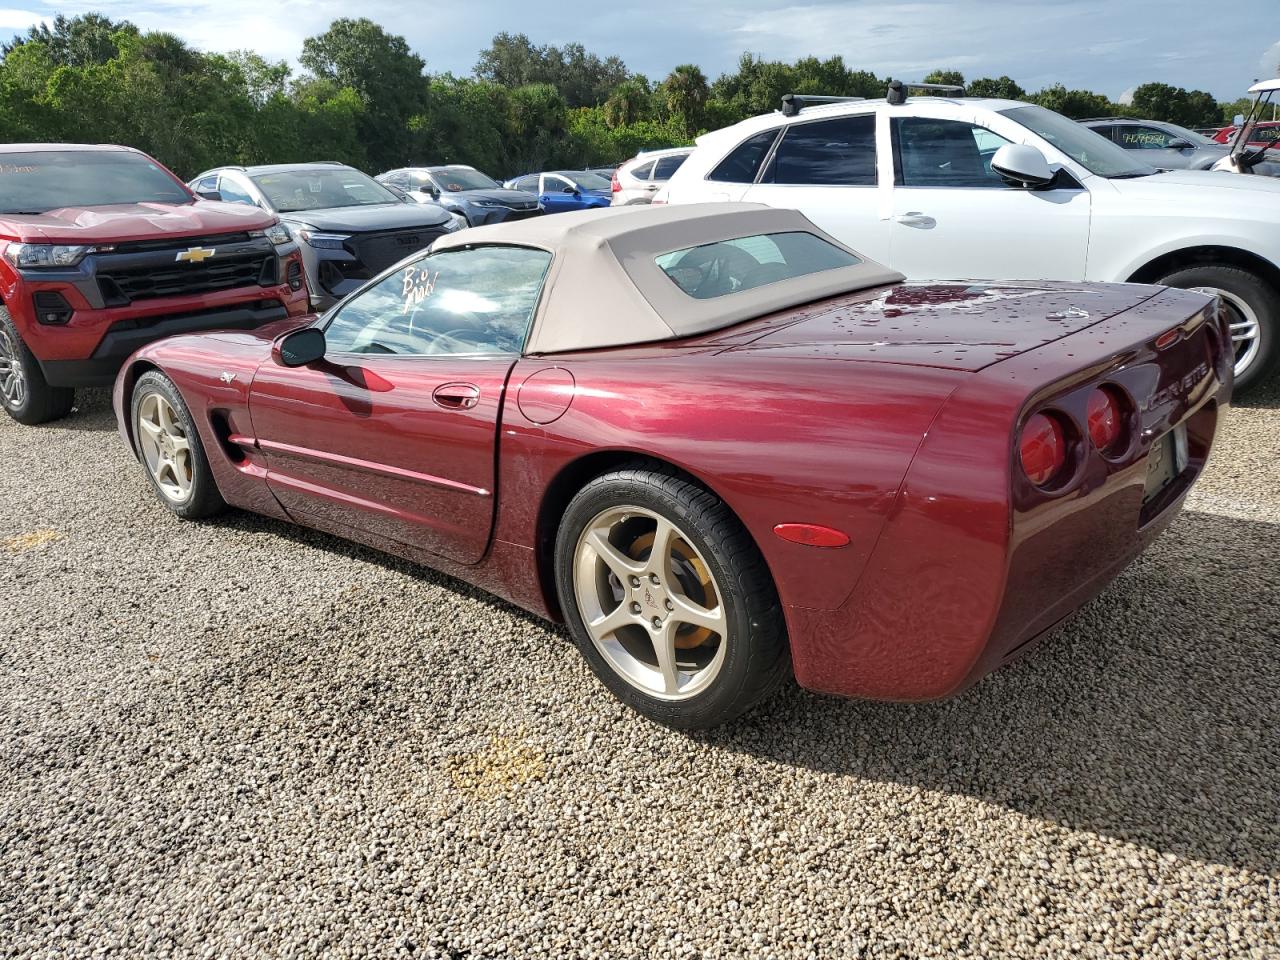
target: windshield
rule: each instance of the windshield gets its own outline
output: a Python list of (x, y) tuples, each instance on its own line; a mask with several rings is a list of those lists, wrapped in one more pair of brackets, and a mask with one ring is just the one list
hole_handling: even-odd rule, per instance
[(40, 151), (0, 154), (0, 212), (38, 214), (57, 209), (141, 203), (187, 204), (193, 202), (191, 194), (155, 162), (140, 154), (111, 150), (79, 151)]
[(574, 183), (579, 189), (587, 191), (608, 191), (611, 186), (610, 181), (600, 176), (586, 171), (578, 172), (565, 172), (561, 171), (556, 173)]
[(1060, 114), (1038, 106), (1029, 105), (998, 111), (1003, 115), (1023, 126), (1044, 139), (1095, 175), (1110, 178), (1147, 176), (1157, 172), (1154, 167), (1134, 159), (1133, 155), (1109, 140)]
[(401, 198), (371, 178), (351, 168), (336, 166), (330, 168), (309, 168), (261, 174), (252, 177), (277, 213), (287, 213), (308, 210), (395, 203), (403, 202)]
[(495, 189), (500, 189), (500, 185), (485, 174), (473, 169), (445, 168), (431, 168), (428, 172), (441, 190), (448, 192), (458, 192), (466, 190)]

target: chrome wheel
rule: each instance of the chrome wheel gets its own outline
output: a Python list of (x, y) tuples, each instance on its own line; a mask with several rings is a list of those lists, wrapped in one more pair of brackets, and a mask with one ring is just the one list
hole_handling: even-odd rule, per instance
[(1219, 297), (1223, 306), (1227, 311), (1234, 355), (1234, 374), (1238, 379), (1255, 360), (1261, 348), (1261, 325), (1255, 311), (1244, 299), (1233, 293), (1224, 289), (1208, 287), (1197, 287), (1196, 291)]
[(183, 503), (191, 497), (194, 473), (189, 440), (173, 407), (165, 397), (157, 392), (151, 392), (144, 397), (138, 407), (136, 434), (145, 465), (154, 481), (166, 498), (176, 503)]
[(642, 692), (665, 700), (686, 700), (702, 692), (715, 680), (723, 665), (728, 643), (728, 616), (708, 563), (684, 532), (665, 517), (641, 507), (623, 505), (601, 511), (584, 527), (575, 547), (573, 576), (577, 606), (592, 642), (611, 669)]
[(20, 408), (27, 395), (27, 384), (19, 346), (12, 334), (6, 329), (0, 326), (0, 402), (12, 409)]

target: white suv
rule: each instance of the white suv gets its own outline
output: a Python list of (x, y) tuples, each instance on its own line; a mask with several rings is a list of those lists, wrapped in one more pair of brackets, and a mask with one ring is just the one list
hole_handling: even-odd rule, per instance
[(643, 204), (649, 204), (658, 190), (666, 183), (694, 150), (690, 147), (645, 151), (623, 164), (614, 171), (611, 185), (613, 206)]
[(900, 87), (886, 99), (813, 103), (837, 98), (784, 97), (783, 112), (756, 117), (699, 138), (694, 153), (655, 198), (655, 202), (750, 201), (798, 209), (817, 225), (869, 256), (915, 279), (1041, 279), (1149, 282), (1216, 292), (1229, 312), (1236, 349), (1236, 389), (1257, 385), (1277, 364), (1280, 315), (1280, 179), (1193, 171), (1159, 172), (1113, 143), (1055, 112), (1017, 101), (955, 97), (903, 97)]

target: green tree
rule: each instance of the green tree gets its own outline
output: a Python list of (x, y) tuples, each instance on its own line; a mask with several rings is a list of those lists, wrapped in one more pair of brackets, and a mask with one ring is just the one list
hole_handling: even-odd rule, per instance
[(317, 78), (330, 81), (338, 87), (352, 89), (363, 103), (361, 134), (371, 163), (381, 171), (407, 162), (411, 142), (410, 121), (426, 109), (427, 83), (423, 75), (425, 61), (411, 50), (403, 37), (389, 34), (370, 19), (336, 19), (325, 33), (305, 40), (299, 62)]
[(1118, 115), (1122, 113), (1121, 108), (1109, 100), (1106, 96), (1083, 90), (1069, 90), (1060, 83), (1025, 97), (1025, 99), (1074, 119)]
[(972, 81), (966, 86), (966, 92), (969, 96), (1017, 100), (1024, 100), (1027, 95), (1025, 90), (1009, 77), (1003, 75), (998, 78), (979, 78)]
[(1216, 100), (1205, 91), (1192, 91), (1162, 83), (1146, 83), (1135, 88), (1130, 109), (1134, 114), (1148, 119), (1163, 120), (1187, 126), (1204, 126), (1216, 122), (1221, 115), (1221, 110)]
[(662, 85), (662, 95), (671, 116), (681, 122), (686, 133), (691, 134), (700, 128), (709, 96), (709, 87), (705, 76), (700, 68), (692, 64), (684, 64), (674, 68)]
[(1, 49), (5, 56), (23, 44), (34, 42), (43, 44), (51, 63), (57, 66), (81, 67), (105, 63), (119, 55), (119, 48), (114, 35), (122, 30), (137, 35), (137, 27), (126, 21), (116, 22), (101, 14), (93, 12), (68, 18), (58, 13), (51, 24), (42, 23), (31, 27), (25, 37), (16, 37)]
[(614, 128), (629, 126), (650, 117), (653, 112), (653, 95), (646, 80), (642, 78), (634, 78), (625, 81), (615, 87), (611, 95), (604, 103), (604, 118), (609, 127)]
[(616, 56), (603, 58), (588, 52), (580, 43), (570, 43), (561, 48), (551, 45), (535, 46), (525, 34), (511, 34), (503, 32), (495, 36), (489, 47), (480, 53), (474, 72), (477, 78), (512, 88), (529, 85), (546, 84), (555, 86), (570, 107), (599, 105), (607, 99), (613, 90), (630, 76), (624, 62)]
[(940, 84), (964, 87), (965, 83), (964, 77), (961, 72), (953, 70), (935, 70), (925, 76), (923, 82), (933, 84)]

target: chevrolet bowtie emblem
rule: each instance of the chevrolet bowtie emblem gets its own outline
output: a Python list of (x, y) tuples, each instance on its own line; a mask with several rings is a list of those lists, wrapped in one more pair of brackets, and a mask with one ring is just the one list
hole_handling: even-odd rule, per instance
[(209, 258), (213, 257), (216, 253), (216, 248), (193, 247), (177, 253), (175, 259), (176, 262), (182, 262), (199, 263)]

